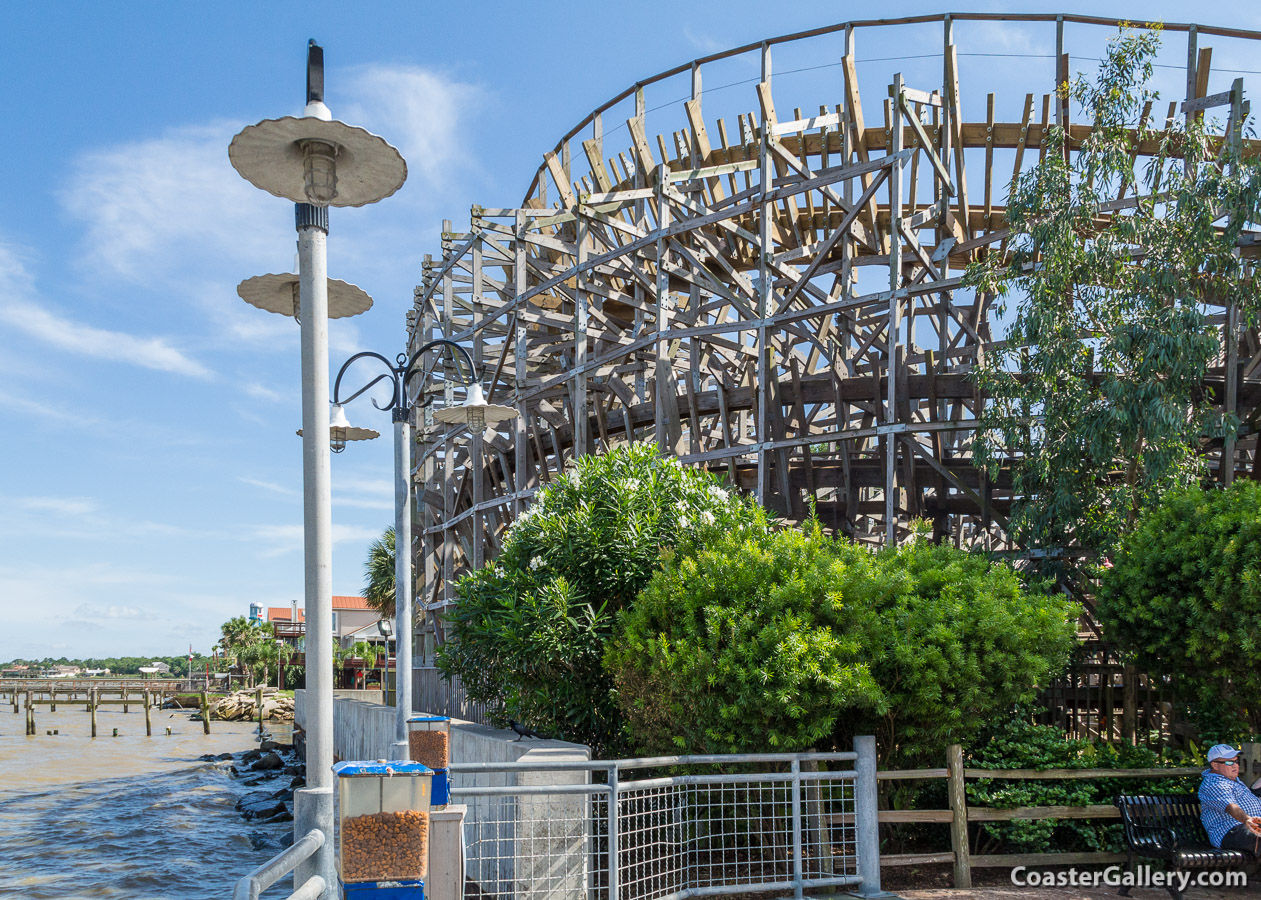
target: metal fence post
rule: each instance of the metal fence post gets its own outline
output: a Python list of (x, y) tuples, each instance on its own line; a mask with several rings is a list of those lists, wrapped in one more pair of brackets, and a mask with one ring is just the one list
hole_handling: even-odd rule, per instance
[(608, 770), (608, 784), (609, 788), (608, 799), (608, 900), (618, 900), (619, 889), (618, 880), (619, 837), (618, 830), (618, 771), (616, 766), (611, 766)]
[(791, 763), (791, 809), (794, 897), (800, 899), (804, 895), (803, 874), (802, 805), (801, 791), (802, 787), (800, 759), (794, 758)]
[(855, 817), (858, 865), (858, 873), (862, 880), (854, 894), (867, 900), (895, 897), (880, 888), (880, 868), (876, 747), (874, 735), (854, 737), (854, 748), (856, 753), (854, 790), (855, 798)]

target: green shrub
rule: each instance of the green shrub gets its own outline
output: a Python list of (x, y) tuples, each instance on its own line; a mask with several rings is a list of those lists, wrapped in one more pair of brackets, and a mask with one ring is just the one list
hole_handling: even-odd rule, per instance
[(651, 582), (634, 606), (620, 615), (618, 635), (605, 656), (635, 748), (647, 752), (720, 753), (794, 751), (829, 742), (842, 712), (860, 707), (880, 707), (881, 695), (861, 659), (862, 641), (838, 584), (870, 581), (871, 555), (856, 547), (830, 541), (815, 527), (805, 530), (715, 534), (712, 541), (692, 554), (678, 554)]
[(1073, 645), (1079, 607), (1064, 596), (1026, 589), (1014, 569), (985, 555), (918, 540), (881, 553), (877, 558), (877, 583), (872, 586), (873, 616), (869, 649), (871, 672), (886, 694), (889, 712), (879, 719), (855, 721), (852, 733), (874, 733), (887, 758), (904, 766), (939, 766), (948, 744), (969, 745), (994, 717), (1017, 703), (1032, 701), (1036, 688), (1063, 669)]
[(1125, 538), (1111, 568), (1104, 571), (1097, 603), (1098, 616), (1107, 633), (1149, 674), (1172, 676), (1175, 693), (1185, 703), (1204, 734), (1249, 734), (1261, 731), (1261, 669), (1255, 664), (1261, 637), (1261, 484), (1243, 479), (1227, 489), (1191, 489), (1171, 493), (1141, 517), (1135, 529)]
[(1075, 605), (1060, 597), (1025, 592), (1014, 570), (977, 555), (920, 541), (874, 555), (856, 546), (825, 538), (814, 524), (803, 531), (718, 536), (704, 547), (680, 550), (619, 621), (620, 634), (606, 657), (634, 743), (644, 751), (735, 752), (849, 745), (854, 734), (876, 733), (882, 761), (893, 766), (939, 765), (948, 743), (969, 743), (990, 719), (1016, 702), (1031, 699), (1035, 686), (1062, 667), (1073, 640)]
[(545, 734), (588, 744), (596, 756), (617, 751), (623, 736), (622, 723), (602, 661), (616, 613), (631, 603), (662, 563), (663, 554), (677, 545), (690, 546), (714, 532), (765, 531), (766, 517), (752, 502), (724, 490), (711, 475), (658, 455), (653, 444), (636, 444), (601, 455), (580, 457), (571, 470), (541, 490), (532, 506), (516, 520), (505, 538), (500, 556), (491, 564), (459, 581), (457, 601), (449, 615), (454, 639), (439, 649), (437, 663), (446, 675), (459, 674), (471, 700), (489, 703), (497, 725), (514, 718)]
[[(1058, 728), (1030, 724), (1028, 711), (1020, 708), (996, 727), (991, 735), (970, 754), (969, 767), (989, 769), (1123, 769), (1189, 765), (1192, 761), (1175, 754), (1163, 756), (1147, 747), (1066, 739)], [(1084, 780), (1010, 781), (982, 779), (968, 782), (966, 790), (969, 804), (1002, 809), (1038, 806), (1111, 804), (1119, 793), (1193, 793), (1198, 785), (1198, 777), (1174, 777), (1161, 779), (1103, 778)], [(999, 853), (1121, 851), (1124, 843), (1120, 824), (1109, 820), (1051, 819), (979, 824), (977, 853)]]

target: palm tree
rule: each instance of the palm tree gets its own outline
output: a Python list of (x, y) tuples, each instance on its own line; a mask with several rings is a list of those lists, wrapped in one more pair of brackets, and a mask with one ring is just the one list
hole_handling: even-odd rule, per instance
[(367, 603), (384, 618), (393, 618), (395, 606), (395, 529), (391, 525), (383, 533), (381, 537), (370, 545), (365, 566), (365, 582), (364, 593)]
[(366, 641), (357, 641), (348, 649), (348, 656), (363, 660), (364, 665), (360, 670), (364, 675), (366, 681), (367, 668), (376, 668), (378, 657), (377, 649), (370, 643)]
[(262, 631), (258, 625), (246, 617), (236, 616), (221, 625), (221, 642), (224, 658), (232, 658), (232, 664), (239, 663), (251, 686), (253, 682), (253, 674), (247, 662), (251, 648), (258, 642)]

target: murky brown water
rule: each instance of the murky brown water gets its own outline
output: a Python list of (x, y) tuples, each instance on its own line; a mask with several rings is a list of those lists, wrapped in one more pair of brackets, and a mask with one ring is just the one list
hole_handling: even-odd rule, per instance
[[(24, 735), (24, 711), (14, 715), (9, 706), (0, 706), (0, 898), (116, 898), (178, 898), (196, 900), (230, 897), (235, 880), (280, 850), (280, 839), (291, 831), (290, 823), (265, 825), (242, 820), (233, 805), (245, 794), (285, 786), (287, 778), (252, 789), (230, 775), (227, 762), (203, 762), (200, 755), (240, 752), (257, 746), (256, 724), (213, 722), (211, 735), (204, 735), (201, 723), (189, 721), (187, 711), (153, 710), (153, 737), (145, 737), (143, 711), (138, 703), (125, 714), (119, 708), (98, 711), (98, 739), (90, 738), (90, 716), (82, 705), (59, 704), (56, 713), (37, 707), (37, 736)], [(290, 741), (290, 725), (266, 723), (276, 741)], [(286, 879), (265, 896), (285, 895), (291, 890)]]

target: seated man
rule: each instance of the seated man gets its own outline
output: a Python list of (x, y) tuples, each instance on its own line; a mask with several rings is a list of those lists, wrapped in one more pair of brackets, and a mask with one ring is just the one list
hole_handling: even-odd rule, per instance
[(1212, 844), (1223, 849), (1243, 850), (1261, 858), (1261, 800), (1239, 778), (1239, 751), (1228, 744), (1217, 744), (1210, 749), (1208, 755), (1209, 769), (1204, 772), (1199, 790), (1202, 822)]

